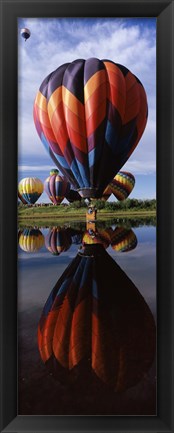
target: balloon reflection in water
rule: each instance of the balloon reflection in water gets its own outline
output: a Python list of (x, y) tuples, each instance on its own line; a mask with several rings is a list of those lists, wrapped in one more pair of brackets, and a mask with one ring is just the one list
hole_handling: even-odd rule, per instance
[(113, 232), (111, 238), (111, 245), (114, 250), (118, 252), (127, 252), (136, 248), (137, 244), (137, 238), (135, 234), (132, 229), (127, 229), (123, 227), (116, 227), (116, 228)]
[(117, 392), (123, 391), (136, 384), (144, 377), (144, 373), (149, 370), (155, 355), (155, 326), (152, 314), (144, 299), (133, 283), (109, 255), (102, 246), (97, 244), (84, 247), (72, 261), (59, 279), (52, 291), (44, 307), (38, 328), (38, 346), (42, 360), (51, 370), (59, 381), (73, 381), (83, 376), (85, 372), (90, 374), (91, 379), (109, 386)]
[(49, 230), (49, 231), (45, 238), (45, 245), (48, 250), (49, 251), (54, 255), (58, 255), (68, 250), (70, 247), (72, 243), (71, 237), (70, 230), (69, 228), (54, 227)]
[(89, 229), (88, 231), (87, 229), (83, 235), (82, 241), (83, 245), (97, 244), (101, 244), (106, 250), (110, 244), (110, 234), (109, 229), (101, 230), (103, 229), (98, 229), (92, 230), (94, 229)]
[(19, 232), (18, 236), (18, 240), (20, 248), (24, 251), (30, 253), (38, 252), (44, 245), (44, 237), (40, 230), (38, 229), (27, 229), (27, 228)]

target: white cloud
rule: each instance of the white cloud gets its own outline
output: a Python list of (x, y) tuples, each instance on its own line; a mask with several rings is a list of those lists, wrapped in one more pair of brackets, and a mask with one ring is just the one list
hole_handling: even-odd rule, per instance
[(19, 165), (18, 167), (19, 171), (38, 171), (42, 172), (49, 171), (52, 169), (52, 165), (43, 165), (39, 166), (29, 165)]

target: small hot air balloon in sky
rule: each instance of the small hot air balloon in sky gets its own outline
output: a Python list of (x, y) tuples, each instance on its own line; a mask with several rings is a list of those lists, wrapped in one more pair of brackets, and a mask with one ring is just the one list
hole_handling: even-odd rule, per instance
[(100, 60), (96, 58), (90, 58), (86, 60), (80, 59), (62, 65), (48, 75), (41, 84), (34, 103), (34, 122), (40, 138), (56, 165), (83, 198), (101, 198), (105, 189), (128, 159), (137, 145), (142, 135), (146, 125), (148, 112), (146, 94), (143, 86), (139, 79), (124, 66), (109, 60)]
[(29, 29), (27, 28), (22, 28), (20, 32), (20, 33), (23, 39), (24, 37), (25, 41), (30, 38), (31, 33)]
[(110, 183), (109, 186), (111, 193), (112, 194), (120, 201), (124, 200), (129, 196), (133, 189), (135, 184), (135, 180), (134, 176), (130, 173), (128, 172), (120, 171)]
[(70, 231), (67, 227), (67, 229), (59, 227), (55, 227), (51, 228), (45, 238), (45, 245), (48, 250), (49, 251), (54, 255), (58, 255), (62, 253), (63, 252), (67, 251), (70, 247), (72, 243), (70, 232)]
[(56, 204), (60, 204), (68, 193), (70, 189), (70, 185), (68, 181), (64, 178), (66, 177), (61, 176), (56, 172), (52, 170), (50, 173), (50, 176), (45, 180), (44, 185), (44, 189), (51, 201), (56, 205)]
[(127, 229), (123, 227), (116, 227), (112, 234), (111, 239), (111, 245), (114, 250), (118, 252), (127, 252), (132, 250), (136, 248), (137, 244), (137, 238), (133, 230), (131, 229)]
[(44, 237), (40, 230), (39, 229), (35, 229), (31, 228), (33, 229), (24, 229), (24, 230), (20, 232), (18, 241), (19, 243), (20, 248), (24, 251), (30, 253), (34, 253), (39, 251), (44, 245)]
[(41, 195), (43, 191), (43, 184), (41, 180), (37, 178), (33, 177), (26, 177), (28, 178), (23, 178), (19, 183), (18, 187), (18, 191), (21, 197), (29, 204), (33, 204), (38, 200)]
[(38, 328), (38, 345), (42, 361), (52, 369), (56, 377), (61, 380), (67, 375), (68, 379), (74, 375), (75, 379), (81, 375), (85, 381), (85, 371), (92, 372), (93, 379), (110, 387), (116, 392), (121, 392), (139, 383), (149, 369), (154, 359), (155, 353), (155, 323), (151, 312), (143, 297), (133, 283), (105, 250), (102, 245), (88, 245), (75, 257), (59, 279), (49, 296), (42, 313)]

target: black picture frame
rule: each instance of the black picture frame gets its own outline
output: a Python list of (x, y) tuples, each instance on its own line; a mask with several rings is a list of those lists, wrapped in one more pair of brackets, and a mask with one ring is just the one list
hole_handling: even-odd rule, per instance
[[(1, 117), (1, 145), (0, 149), (1, 173), (1, 275), (1, 389), (1, 432), (65, 432), (78, 431), (93, 432), (97, 431), (104, 432), (114, 431), (119, 432), (174, 432), (174, 387), (173, 378), (174, 366), (172, 354), (174, 346), (172, 316), (174, 310), (173, 295), (172, 291), (174, 286), (173, 271), (173, 206), (174, 190), (173, 186), (174, 166), (173, 146), (174, 104), (174, 1), (146, 0), (81, 1), (26, 0), (1, 0)], [(157, 388), (157, 416), (151, 416), (17, 416), (17, 409), (17, 17), (45, 17), (81, 17), (85, 16), (92, 17), (157, 17), (157, 23), (157, 318), (157, 353), (158, 357)]]

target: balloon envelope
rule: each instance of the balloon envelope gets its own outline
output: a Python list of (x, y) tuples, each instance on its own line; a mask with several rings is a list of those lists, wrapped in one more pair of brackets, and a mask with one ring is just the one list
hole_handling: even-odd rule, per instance
[(70, 184), (69, 183), (64, 177), (59, 175), (60, 174), (53, 173), (45, 180), (44, 185), (44, 189), (51, 201), (55, 204), (59, 204), (61, 203), (68, 192), (70, 188)]
[(90, 58), (86, 60), (81, 59), (62, 65), (46, 77), (42, 83), (36, 97), (34, 105), (34, 120), (37, 131), (44, 145), (57, 166), (82, 197), (91, 198), (102, 197), (103, 191), (125, 163), (137, 145), (143, 133), (147, 119), (147, 102), (145, 90), (138, 78), (125, 67), (108, 60), (100, 60), (96, 58)]
[(20, 32), (22, 37), (26, 40), (25, 41), (30, 37), (31, 33), (29, 29), (28, 28), (24, 28), (20, 30), (22, 31)]
[(43, 191), (43, 185), (40, 179), (33, 177), (27, 177), (29, 178), (25, 178), (20, 181), (18, 187), (18, 191), (22, 198), (29, 204), (33, 204), (38, 200), (41, 195)]
[(112, 194), (120, 201), (124, 200), (129, 196), (133, 189), (135, 184), (135, 179), (133, 175), (131, 173), (127, 172), (120, 171), (109, 184), (109, 188)]

